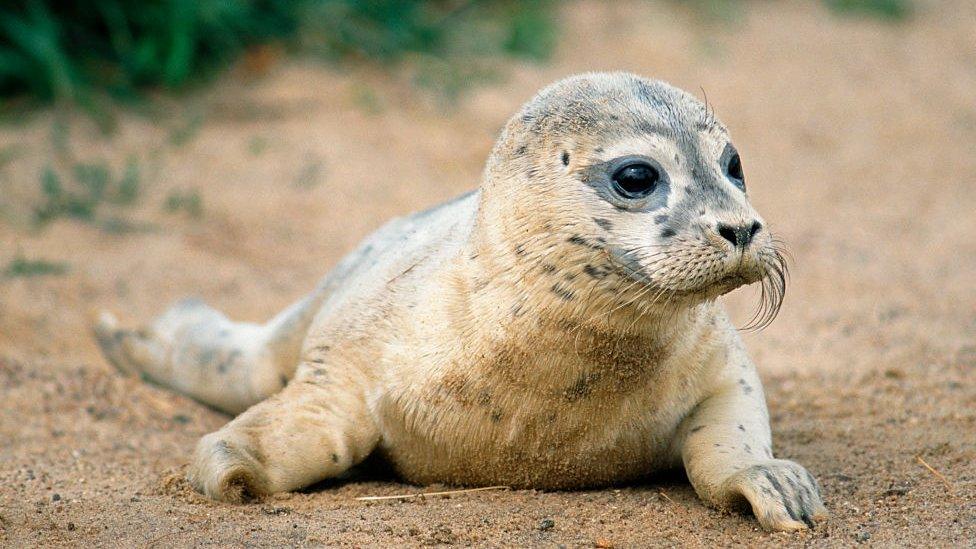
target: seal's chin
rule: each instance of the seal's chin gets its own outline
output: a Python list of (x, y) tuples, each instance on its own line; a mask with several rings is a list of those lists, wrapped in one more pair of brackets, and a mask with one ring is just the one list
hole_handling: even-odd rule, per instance
[(731, 292), (741, 287), (759, 282), (764, 278), (765, 274), (761, 271), (754, 269), (733, 271), (709, 283), (704, 285), (695, 291), (687, 292), (691, 294), (697, 293), (704, 299), (713, 299)]
[(736, 273), (730, 274), (720, 279), (713, 284), (710, 289), (718, 293), (718, 295), (723, 295), (732, 291), (740, 287), (758, 282), (762, 279), (762, 275), (754, 271), (749, 273)]

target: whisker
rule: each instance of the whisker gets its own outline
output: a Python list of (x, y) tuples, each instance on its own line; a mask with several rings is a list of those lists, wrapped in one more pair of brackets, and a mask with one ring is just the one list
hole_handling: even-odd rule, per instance
[(760, 282), (760, 297), (758, 306), (752, 318), (741, 330), (746, 331), (757, 331), (769, 326), (778, 315), (783, 305), (789, 277), (789, 266), (785, 244), (780, 241), (775, 243), (771, 252), (762, 255), (765, 271), (765, 275)]

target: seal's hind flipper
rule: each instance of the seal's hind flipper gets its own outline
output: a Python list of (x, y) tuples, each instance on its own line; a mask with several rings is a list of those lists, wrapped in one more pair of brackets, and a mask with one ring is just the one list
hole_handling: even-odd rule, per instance
[(283, 345), (283, 333), (290, 329), (294, 331), (307, 329), (307, 323), (296, 313), (305, 312), (302, 308), (291, 312), (286, 321), (298, 315), (298, 322), (274, 322), (264, 325), (232, 321), (200, 300), (191, 298), (178, 301), (147, 327), (135, 330), (122, 328), (114, 315), (103, 311), (94, 324), (95, 337), (107, 360), (122, 373), (139, 376), (146, 380), (193, 398), (203, 403), (223, 411), (236, 414), (279, 391), (293, 375), (298, 363), (298, 352), (304, 332), (295, 335)]
[(106, 359), (120, 372), (129, 375), (145, 375), (147, 365), (164, 360), (164, 351), (146, 330), (134, 330), (120, 329), (116, 317), (109, 312), (103, 311), (99, 316), (94, 327), (95, 337)]

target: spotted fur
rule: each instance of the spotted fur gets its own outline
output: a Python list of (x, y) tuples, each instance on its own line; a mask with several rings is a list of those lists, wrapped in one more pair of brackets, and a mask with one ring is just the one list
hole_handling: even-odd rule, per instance
[[(299, 488), (338, 475), (378, 449), (408, 482), (565, 489), (621, 483), (681, 465), (704, 502), (725, 508), (748, 503), (763, 526), (779, 530), (809, 527), (825, 513), (815, 480), (798, 464), (772, 458), (768, 419), (760, 380), (738, 337), (715, 298), (743, 284), (761, 282), (770, 297), (763, 301), (762, 322), (777, 308), (785, 288), (785, 264), (767, 228), (741, 249), (721, 236), (717, 224), (735, 225), (760, 220), (743, 190), (727, 180), (722, 163), (730, 136), (711, 111), (690, 95), (665, 84), (622, 73), (572, 76), (543, 90), (508, 121), (490, 155), (480, 189), (436, 208), (388, 223), (336, 266), (311, 294), (264, 325), (233, 322), (197, 301), (180, 303), (143, 331), (122, 330), (105, 314), (95, 330), (106, 356), (123, 371), (140, 374), (238, 417), (199, 442), (190, 467), (190, 483), (211, 498), (233, 502)], [(646, 198), (624, 199), (612, 189), (613, 168), (626, 158), (644, 158), (661, 168), (659, 184)]]

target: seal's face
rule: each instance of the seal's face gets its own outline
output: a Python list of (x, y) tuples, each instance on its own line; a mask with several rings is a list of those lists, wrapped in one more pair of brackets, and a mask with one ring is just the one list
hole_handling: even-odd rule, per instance
[[(643, 299), (665, 301), (712, 299), (745, 284), (763, 281), (764, 317), (775, 313), (785, 289), (785, 262), (762, 218), (749, 203), (741, 159), (725, 127), (694, 97), (668, 85), (627, 74), (595, 74), (567, 79), (544, 90), (511, 121), (494, 153), (512, 169), (529, 156), (528, 185), (520, 185), (518, 200), (530, 202), (543, 186), (548, 204), (533, 204), (533, 208), (560, 219), (560, 230), (571, 232), (565, 244), (603, 253), (616, 271), (646, 288)], [(538, 137), (525, 143), (506, 143), (514, 134)]]
[(633, 277), (641, 279), (666, 292), (714, 297), (740, 286), (761, 280), (767, 272), (768, 257), (775, 252), (770, 234), (761, 218), (748, 201), (740, 156), (723, 128), (713, 121), (692, 132), (681, 131), (687, 122), (675, 129), (673, 122), (658, 118), (648, 125), (642, 135), (629, 136), (606, 144), (566, 174), (584, 184), (579, 192), (596, 194), (600, 201), (588, 201), (603, 225), (613, 227), (607, 238), (615, 259), (631, 269)]

